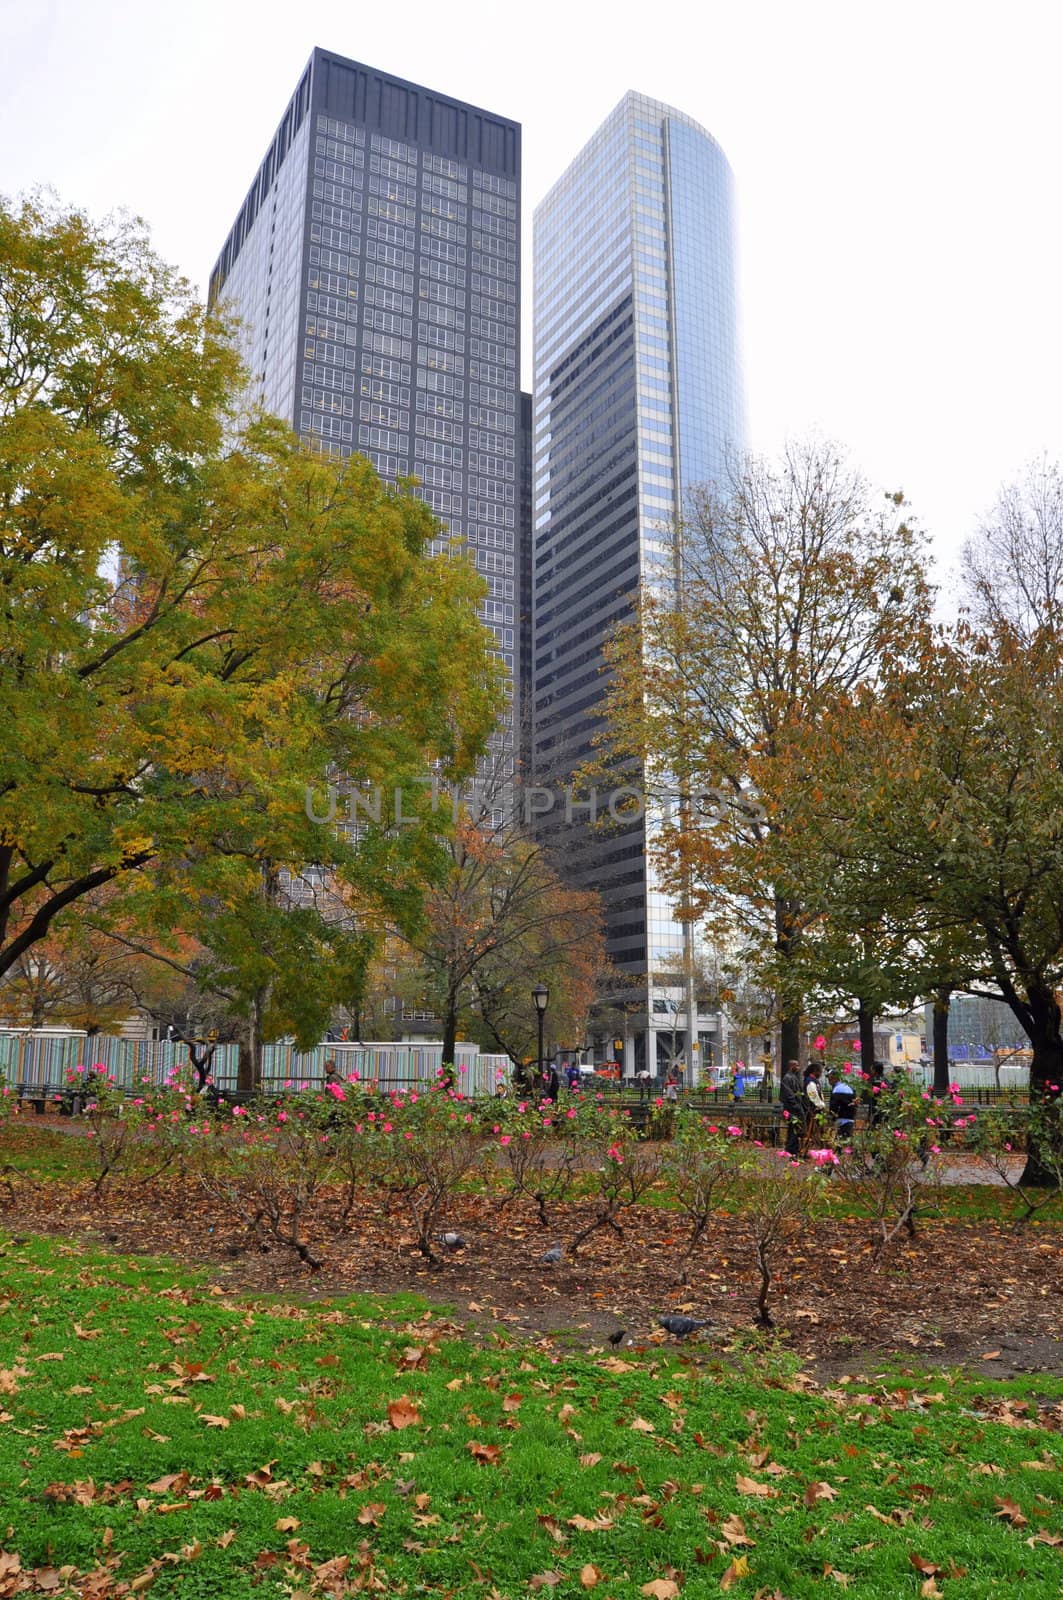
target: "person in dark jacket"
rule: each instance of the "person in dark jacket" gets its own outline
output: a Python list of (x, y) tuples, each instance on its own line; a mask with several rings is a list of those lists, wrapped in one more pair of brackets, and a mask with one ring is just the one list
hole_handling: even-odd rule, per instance
[(543, 1100), (552, 1103), (556, 1103), (559, 1094), (560, 1082), (556, 1066), (547, 1063), (543, 1071), (541, 1081), (541, 1095)]
[(828, 1074), (829, 1093), (828, 1112), (834, 1120), (836, 1132), (839, 1140), (844, 1142), (852, 1138), (855, 1121), (855, 1093), (850, 1083), (842, 1077), (837, 1069), (831, 1069)]
[(888, 1091), (883, 1063), (875, 1060), (872, 1065), (871, 1074), (864, 1088), (863, 1097), (868, 1107), (868, 1125), (874, 1127), (882, 1123), (885, 1117), (885, 1102), (884, 1097)]
[(795, 1159), (799, 1154), (806, 1121), (806, 1108), (799, 1062), (790, 1061), (782, 1078), (780, 1088), (780, 1097), (783, 1114), (786, 1124), (786, 1153)]

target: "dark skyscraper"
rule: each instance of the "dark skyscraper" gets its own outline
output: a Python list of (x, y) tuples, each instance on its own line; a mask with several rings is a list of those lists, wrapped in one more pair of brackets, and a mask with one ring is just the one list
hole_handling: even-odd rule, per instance
[[(365, 454), (388, 480), (415, 475), (420, 496), (465, 544), (489, 588), (482, 610), (512, 680), (518, 669), (520, 126), (512, 121), (315, 48), (213, 270), (209, 293), (240, 316), (253, 397), (331, 455)], [(497, 748), (513, 749), (514, 693), (509, 724), (493, 737)]]

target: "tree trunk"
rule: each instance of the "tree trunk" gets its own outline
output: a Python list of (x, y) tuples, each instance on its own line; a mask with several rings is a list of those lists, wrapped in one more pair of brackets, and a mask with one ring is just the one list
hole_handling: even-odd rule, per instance
[(788, 1062), (792, 1060), (798, 1061), (800, 1057), (801, 1017), (799, 1013), (795, 1015), (784, 1015), (780, 1020), (780, 1053), (778, 1079), (780, 1083)]
[(254, 997), (250, 1006), (246, 1033), (239, 1052), (237, 1089), (246, 1092), (255, 1092), (260, 1089), (262, 1081), (262, 1054), (261, 1019), (265, 998), (264, 991)]
[(875, 1059), (874, 1029), (875, 1013), (871, 1006), (862, 999), (858, 999), (857, 1014), (859, 1039), (861, 1048), (861, 1067), (864, 1072), (869, 1072)]
[(454, 997), (449, 995), (443, 1019), (443, 1034), (441, 1064), (454, 1064), (458, 1023), (458, 1008)]
[(935, 992), (932, 1016), (933, 1089), (935, 1094), (941, 1095), (947, 1092), (950, 1080), (950, 1069), (948, 1051), (948, 1025), (952, 992), (949, 987), (943, 986)]
[[(1054, 992), (1046, 988), (1030, 986), (1027, 993), (1028, 1011), (1027, 1030), (1034, 1053), (1030, 1069), (1029, 1096), (1031, 1109), (1043, 1111), (1050, 1107), (1060, 1108), (1063, 1087), (1063, 1038), (1061, 1034), (1061, 1011)], [(1027, 1161), (1019, 1185), (1027, 1187), (1056, 1187), (1058, 1183), (1058, 1161), (1043, 1162), (1037, 1139), (1031, 1136), (1027, 1146)], [(1057, 1125), (1054, 1138), (1062, 1137)]]
[(780, 1043), (778, 1080), (780, 1084), (788, 1062), (800, 1059), (802, 999), (790, 992), (787, 968), (792, 961), (800, 938), (799, 906), (783, 898), (775, 898), (775, 949), (780, 962), (781, 990), (779, 997), (780, 1021)]

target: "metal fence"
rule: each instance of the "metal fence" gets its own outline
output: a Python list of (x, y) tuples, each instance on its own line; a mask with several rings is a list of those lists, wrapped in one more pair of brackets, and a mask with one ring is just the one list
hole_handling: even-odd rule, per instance
[[(137, 1041), (118, 1036), (0, 1031), (0, 1077), (10, 1086), (57, 1090), (66, 1086), (67, 1072), (101, 1066), (126, 1090), (146, 1079), (160, 1085), (170, 1073), (188, 1064), (188, 1046), (180, 1041)], [(298, 1051), (289, 1040), (262, 1047), (262, 1088), (266, 1093), (321, 1086), (324, 1062), (333, 1057), (342, 1077), (356, 1072), (360, 1081), (389, 1091), (436, 1080), (442, 1064), (442, 1043), (410, 1044), (391, 1042), (366, 1044), (322, 1043), (308, 1051)], [(459, 1045), (456, 1050), (456, 1087), (470, 1095), (493, 1095), (500, 1076), (507, 1080), (513, 1066), (506, 1056), (482, 1054), (476, 1046)], [(210, 1066), (211, 1080), (223, 1091), (237, 1088), (239, 1047), (235, 1044), (217, 1045)]]

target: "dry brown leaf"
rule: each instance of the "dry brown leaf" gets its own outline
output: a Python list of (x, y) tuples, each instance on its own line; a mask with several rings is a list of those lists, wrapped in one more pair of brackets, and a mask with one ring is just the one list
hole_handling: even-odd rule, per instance
[(778, 1497), (778, 1491), (771, 1487), (741, 1474), (736, 1474), (736, 1489), (740, 1494), (764, 1498), (774, 1498)]
[(579, 1576), (582, 1587), (586, 1589), (592, 1588), (604, 1579), (606, 1575), (591, 1563), (587, 1563), (581, 1568)]
[(915, 1570), (925, 1576), (933, 1577), (939, 1574), (941, 1570), (940, 1566), (936, 1563), (920, 1556), (914, 1552), (910, 1552), (909, 1557), (910, 1563)]
[(236, 1536), (236, 1532), (235, 1528), (231, 1528), (215, 1538), (215, 1543), (222, 1548), (226, 1548), (232, 1543)]
[(674, 1580), (662, 1578), (650, 1581), (641, 1587), (640, 1593), (652, 1600), (675, 1600), (680, 1592), (679, 1586)]
[(631, 1430), (651, 1434), (655, 1432), (655, 1425), (640, 1416), (637, 1416), (630, 1425)]
[(600, 1516), (590, 1519), (580, 1515), (576, 1515), (567, 1519), (568, 1525), (580, 1531), (606, 1531), (614, 1527), (614, 1519), (606, 1516)]
[(1017, 1503), (1010, 1498), (995, 1497), (995, 1502), (998, 1508), (996, 1516), (1008, 1522), (1011, 1526), (1020, 1527), (1027, 1525), (1028, 1520)]
[(723, 1574), (720, 1581), (720, 1590), (728, 1591), (738, 1580), (749, 1576), (749, 1569), (748, 1560), (744, 1555), (735, 1557)]
[(387, 1406), (388, 1420), (391, 1428), (397, 1431), (417, 1425), (421, 1422), (421, 1416), (414, 1402), (408, 1396), (404, 1395), (397, 1400), (389, 1401)]
[(486, 1464), (496, 1465), (501, 1457), (502, 1452), (500, 1446), (485, 1444), (478, 1441), (472, 1440), (467, 1443), (466, 1448), (476, 1461)]
[(510, 1413), (517, 1411), (522, 1403), (523, 1396), (517, 1392), (504, 1396), (502, 1403), (502, 1408), (503, 1412)]
[(279, 1518), (275, 1524), (275, 1530), (279, 1532), (292, 1532), (299, 1528), (301, 1524), (299, 1519), (292, 1516)]
[(222, 1416), (203, 1413), (200, 1413), (198, 1420), (208, 1427), (226, 1429), (230, 1427), (230, 1419)]
[(725, 1520), (719, 1530), (723, 1538), (729, 1545), (755, 1547), (755, 1542), (747, 1536), (743, 1520), (735, 1514), (731, 1514)]
[(590, 1468), (600, 1463), (602, 1457), (600, 1453), (591, 1452), (580, 1455), (578, 1459), (579, 1465), (584, 1468)]
[(922, 1584), (920, 1588), (920, 1595), (926, 1600), (943, 1600), (943, 1592), (936, 1584), (934, 1577), (928, 1577)]
[(810, 1509), (820, 1500), (832, 1500), (836, 1498), (836, 1492), (830, 1484), (824, 1481), (818, 1481), (808, 1485), (805, 1491), (804, 1498), (805, 1506)]
[(387, 1509), (386, 1504), (381, 1502), (369, 1502), (360, 1508), (356, 1519), (359, 1524), (365, 1526), (378, 1526)]
[(534, 1575), (529, 1578), (529, 1587), (537, 1591), (543, 1588), (552, 1588), (564, 1581), (564, 1575), (556, 1570), (550, 1570)]

